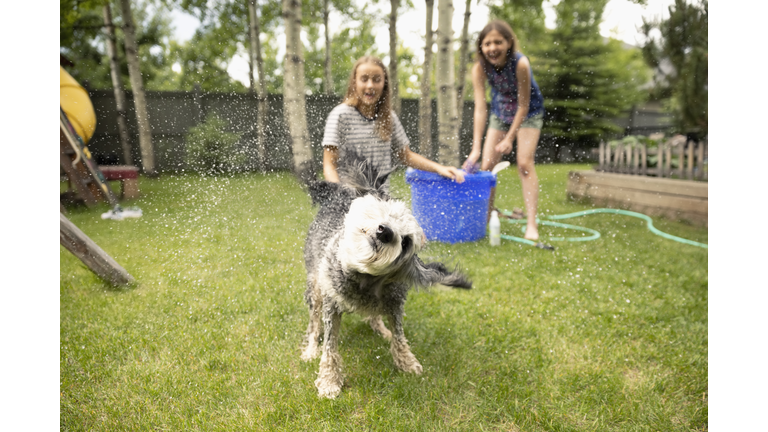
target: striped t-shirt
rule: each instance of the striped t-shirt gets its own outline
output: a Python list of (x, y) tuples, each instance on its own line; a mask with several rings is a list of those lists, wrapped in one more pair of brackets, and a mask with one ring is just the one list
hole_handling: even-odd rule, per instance
[(326, 123), (322, 147), (337, 147), (341, 155), (349, 147), (356, 149), (357, 153), (370, 161), (380, 171), (388, 171), (392, 166), (392, 156), (411, 144), (396, 114), (392, 112), (391, 116), (392, 122), (392, 132), (390, 141), (383, 141), (375, 131), (375, 122), (363, 116), (355, 107), (342, 103), (334, 108), (329, 115)]

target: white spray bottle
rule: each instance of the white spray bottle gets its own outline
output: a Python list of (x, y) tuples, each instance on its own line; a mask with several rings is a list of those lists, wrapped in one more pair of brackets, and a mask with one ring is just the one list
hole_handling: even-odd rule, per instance
[(493, 210), (491, 216), (489, 223), (489, 237), (491, 246), (500, 246), (500, 222), (497, 211)]

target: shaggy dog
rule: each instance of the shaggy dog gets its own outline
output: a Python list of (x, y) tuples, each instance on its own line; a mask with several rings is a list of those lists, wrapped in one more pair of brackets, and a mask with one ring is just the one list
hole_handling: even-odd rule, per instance
[[(334, 398), (340, 393), (343, 382), (341, 358), (338, 351), (341, 319), (343, 312), (354, 312), (361, 314), (375, 331), (391, 342), (390, 350), (396, 366), (402, 371), (421, 374), (422, 366), (411, 352), (403, 331), (404, 305), (408, 291), (412, 286), (423, 287), (438, 284), (469, 289), (472, 283), (457, 271), (450, 271), (441, 263), (422, 263), (417, 254), (426, 242), (425, 235), (405, 203), (390, 198), (385, 185), (389, 173), (378, 173), (368, 162), (353, 154), (341, 161), (339, 171), (341, 183), (320, 181), (310, 182), (309, 189), (313, 203), (321, 205), (319, 211), (309, 230), (304, 251), (307, 280), (305, 299), (309, 307), (310, 317), (301, 359), (307, 362), (321, 354), (320, 339), (324, 340), (318, 375), (315, 384), (321, 397)], [(388, 330), (382, 321), (381, 316), (387, 316), (392, 331)], [(325, 331), (321, 336), (321, 319)]]

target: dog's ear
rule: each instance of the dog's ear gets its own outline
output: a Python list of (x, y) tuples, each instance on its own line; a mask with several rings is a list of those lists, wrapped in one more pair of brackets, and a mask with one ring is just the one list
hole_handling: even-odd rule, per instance
[(427, 287), (438, 283), (456, 288), (471, 289), (472, 285), (470, 280), (455, 267), (453, 271), (448, 270), (444, 263), (436, 262), (425, 264), (417, 255), (413, 255), (409, 261), (402, 269), (404, 278), (411, 284), (420, 287)]

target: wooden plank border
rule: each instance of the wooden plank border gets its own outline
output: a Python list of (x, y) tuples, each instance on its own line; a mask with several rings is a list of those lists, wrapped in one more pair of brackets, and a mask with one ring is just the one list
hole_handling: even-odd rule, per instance
[(708, 184), (703, 182), (627, 175), (590, 171), (575, 171), (570, 173), (566, 194), (571, 199), (591, 202), (596, 205), (614, 208), (621, 208), (639, 212), (652, 216), (662, 216), (675, 220), (684, 220), (698, 226), (708, 226)]

